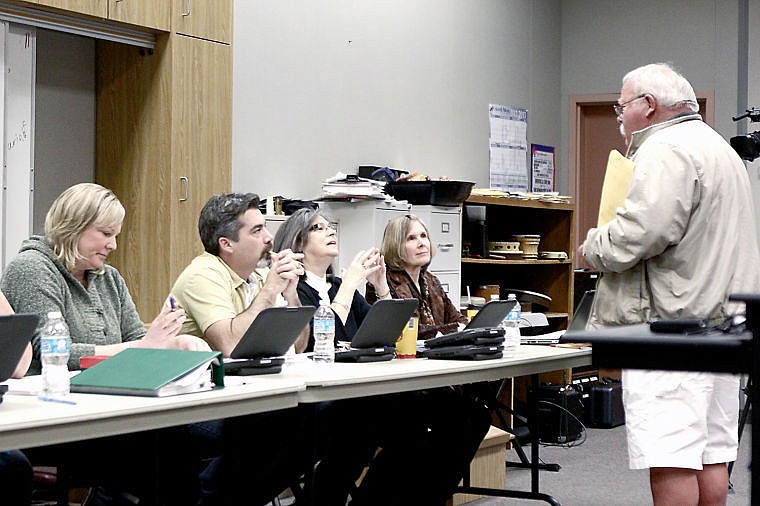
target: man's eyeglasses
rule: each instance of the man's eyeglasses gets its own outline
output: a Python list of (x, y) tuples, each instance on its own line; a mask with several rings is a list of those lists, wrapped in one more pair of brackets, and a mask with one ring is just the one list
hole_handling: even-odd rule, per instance
[(327, 230), (328, 228), (334, 230), (336, 229), (329, 223), (317, 223), (311, 226), (307, 229), (311, 232), (317, 232), (315, 231), (323, 232)]
[(622, 115), (627, 105), (646, 96), (646, 94), (642, 94), (625, 102), (619, 104), (615, 104), (614, 103), (613, 108), (617, 117)]

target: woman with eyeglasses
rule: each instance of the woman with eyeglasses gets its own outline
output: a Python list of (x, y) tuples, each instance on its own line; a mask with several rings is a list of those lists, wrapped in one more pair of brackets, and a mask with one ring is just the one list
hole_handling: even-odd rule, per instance
[[(297, 253), (304, 253), (303, 261), (305, 273), (298, 285), (298, 293), (302, 304), (319, 306), (320, 301), (326, 301), (336, 316), (335, 341), (350, 341), (371, 307), (357, 289), (367, 280), (374, 288), (380, 299), (391, 297), (386, 278), (385, 263), (377, 248), (359, 251), (341, 277), (332, 276), (331, 265), (339, 253), (336, 231), (320, 212), (309, 209), (299, 209), (279, 229), (274, 237), (273, 247), (276, 252), (288, 248)], [(314, 344), (313, 333), (305, 351), (312, 351)]]
[[(369, 468), (357, 490), (352, 495), (352, 506), (410, 506), (414, 505), (443, 506), (456, 488), (490, 425), (490, 416), (487, 411), (453, 388), (440, 388), (340, 401), (342, 405), (331, 413), (344, 416), (333, 423), (322, 427), (351, 427), (351, 445), (357, 447), (357, 456), (371, 449), (366, 456)], [(303, 261), (306, 272), (297, 286), (301, 304), (318, 305), (320, 300), (327, 300), (336, 316), (336, 340), (351, 340), (371, 306), (356, 289), (366, 279), (381, 299), (390, 298), (391, 294), (386, 277), (384, 259), (376, 247), (358, 252), (341, 278), (330, 276), (330, 265), (338, 255), (337, 235), (327, 219), (317, 211), (302, 209), (293, 214), (279, 229), (273, 242), (276, 252), (287, 248), (304, 255)], [(314, 347), (312, 337), (308, 349)]]
[[(387, 279), (392, 298), (416, 298), (419, 302), (418, 309), (419, 325), (418, 338), (422, 340), (434, 337), (439, 333), (446, 334), (462, 329), (467, 322), (467, 318), (461, 314), (444, 290), (438, 278), (427, 270), (435, 251), (426, 226), (418, 217), (409, 214), (392, 219), (385, 227), (381, 251), (387, 265)], [(376, 296), (372, 291), (368, 289), (367, 300), (373, 302)]]

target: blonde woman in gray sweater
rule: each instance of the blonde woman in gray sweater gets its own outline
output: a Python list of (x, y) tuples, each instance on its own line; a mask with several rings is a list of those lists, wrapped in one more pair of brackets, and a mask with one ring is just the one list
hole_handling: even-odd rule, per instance
[(33, 236), (23, 242), (19, 253), (4, 270), (0, 284), (15, 312), (34, 313), (41, 316), (41, 322), (33, 339), (34, 357), (30, 372), (39, 374), (39, 332), (43, 329), (47, 312), (59, 310), (68, 325), (72, 340), (69, 370), (79, 369), (79, 358), (91, 355), (112, 355), (128, 347), (169, 348), (209, 350), (203, 339), (187, 335), (177, 335), (185, 316), (181, 309), (161, 311), (147, 330), (141, 321), (124, 280), (118, 271), (106, 263), (109, 254), (117, 248), (116, 238), (120, 233), (125, 211), (119, 200), (110, 190), (94, 183), (81, 183), (68, 188), (53, 202), (45, 220), (45, 236)]
[[(39, 314), (42, 322), (33, 338), (34, 357), (30, 373), (39, 373), (39, 335), (48, 312), (60, 311), (69, 328), (72, 342), (69, 369), (79, 369), (79, 358), (91, 355), (113, 355), (128, 347), (171, 348), (208, 351), (208, 346), (202, 339), (187, 335), (177, 335), (185, 316), (181, 309), (161, 311), (147, 331), (140, 318), (124, 280), (117, 270), (106, 263), (109, 254), (115, 249), (125, 212), (123, 206), (111, 191), (97, 184), (81, 183), (68, 188), (53, 203), (46, 216), (45, 236), (34, 236), (23, 242), (19, 253), (4, 270), (0, 285), (15, 312)], [(199, 496), (199, 458), (216, 455), (218, 432), (214, 421), (147, 432), (23, 450), (35, 465), (65, 465), (67, 472), (81, 480), (101, 485), (99, 500), (106, 502), (126, 493), (145, 496), (153, 493), (145, 487), (154, 482), (161, 483), (160, 497), (154, 499), (159, 504), (195, 504)], [(149, 475), (151, 466), (144, 466), (145, 454), (155, 443), (161, 460), (154, 468), (162, 472), (159, 480)]]

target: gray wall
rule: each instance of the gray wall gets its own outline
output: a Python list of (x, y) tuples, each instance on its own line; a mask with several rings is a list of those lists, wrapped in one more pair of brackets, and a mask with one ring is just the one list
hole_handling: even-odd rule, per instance
[(570, 0), (561, 2), (562, 20), (562, 134), (562, 189), (567, 190), (567, 140), (568, 136), (567, 101), (569, 95), (619, 92), (622, 77), (628, 70), (647, 63), (665, 61), (674, 63), (690, 81), (697, 91), (715, 90), (715, 127), (726, 138), (736, 133), (736, 126), (730, 119), (737, 111), (737, 88), (738, 0), (641, 0), (634, 2), (623, 0)]
[(44, 218), (51, 203), (64, 189), (76, 183), (94, 180), (95, 152), (95, 44), (93, 39), (57, 32), (37, 29), (37, 52), (35, 106), (35, 174), (33, 230), (37, 233), (42, 233), (44, 226)]
[(529, 142), (558, 146), (561, 138), (558, 117), (560, 102), (560, 13), (558, 0), (322, 0), (314, 3), (295, 0), (239, 0), (235, 1), (233, 96), (233, 190), (301, 198), (319, 197), (321, 180), (340, 170), (351, 173), (361, 164), (382, 165), (474, 181), (480, 186), (488, 186), (488, 103), (526, 107), (529, 111)]
[[(747, 24), (749, 44), (748, 52), (747, 93), (747, 102), (746, 107), (760, 107), (760, 63), (760, 0), (748, 0), (749, 20)], [(760, 158), (749, 164), (749, 169), (750, 180), (755, 198), (755, 210), (756, 222), (760, 227)], [(740, 133), (760, 131), (760, 124), (747, 122), (749, 120), (743, 120), (744, 131)]]
[[(321, 180), (339, 170), (353, 170), (358, 164), (381, 164), (476, 181), (480, 187), (488, 185), (488, 102), (529, 108), (529, 141), (558, 147), (558, 189), (567, 192), (567, 96), (576, 94), (618, 93), (622, 74), (639, 64), (664, 60), (676, 63), (698, 90), (715, 90), (716, 128), (727, 137), (735, 134), (737, 126), (729, 118), (737, 112), (737, 55), (738, 5), (749, 2), (749, 105), (760, 106), (760, 93), (754, 85), (760, 78), (760, 37), (760, 0), (642, 0), (632, 3), (620, 0), (322, 0), (313, 3), (294, 0), (235, 0), (234, 54), (233, 189), (303, 198), (317, 197)], [(39, 231), (47, 207), (60, 190), (77, 181), (92, 180), (94, 161), (94, 41), (80, 37), (38, 30), (35, 229)], [(760, 195), (760, 170), (750, 167), (756, 195)]]

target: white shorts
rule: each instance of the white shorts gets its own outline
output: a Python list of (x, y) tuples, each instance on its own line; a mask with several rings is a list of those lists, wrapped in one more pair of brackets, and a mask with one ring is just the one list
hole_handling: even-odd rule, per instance
[(630, 469), (640, 469), (658, 467), (671, 467), (701, 470), (704, 464), (730, 462), (736, 460), (738, 444), (739, 377), (734, 375), (699, 372), (680, 372), (637, 370), (624, 370), (622, 379)]

